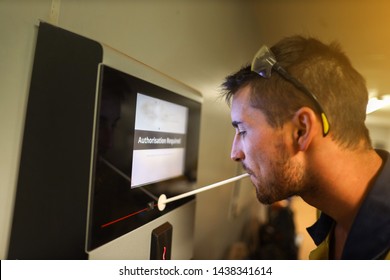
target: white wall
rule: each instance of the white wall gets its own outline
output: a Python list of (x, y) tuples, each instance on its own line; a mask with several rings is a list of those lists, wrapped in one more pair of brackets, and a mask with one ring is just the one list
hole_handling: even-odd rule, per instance
[(375, 148), (390, 150), (390, 108), (388, 107), (383, 110), (377, 111), (372, 113), (367, 116), (366, 124), (370, 132), (370, 136), (374, 147)]
[[(223, 101), (217, 100), (218, 88), (224, 77), (239, 68), (243, 63), (248, 62), (260, 43), (255, 41), (261, 39), (253, 30), (253, 18), (246, 2), (227, 0), (222, 1), (170, 0), (165, 1), (153, 0), (112, 1), (96, 0), (57, 0), (60, 4), (58, 26), (98, 41), (105, 43), (199, 90), (204, 96), (202, 119), (199, 171), (199, 184), (207, 184), (236, 175), (236, 166), (229, 158), (233, 130), (230, 124), (229, 110)], [(35, 42), (36, 25), (40, 19), (50, 21), (51, 0), (0, 0), (0, 35), (2, 43), (0, 50), (0, 211), (0, 259), (6, 257), (20, 152), (23, 128)], [(195, 259), (216, 259), (224, 257), (231, 243), (241, 238), (251, 213), (260, 211), (258, 204), (254, 202), (253, 187), (245, 181), (240, 195), (246, 198), (241, 200), (240, 213), (234, 217), (230, 214), (230, 203), (233, 186), (218, 189), (199, 195), (197, 203), (197, 218), (195, 228)]]

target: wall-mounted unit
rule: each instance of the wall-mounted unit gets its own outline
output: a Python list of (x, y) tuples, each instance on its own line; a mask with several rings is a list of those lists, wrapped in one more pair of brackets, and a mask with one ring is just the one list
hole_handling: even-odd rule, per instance
[(8, 259), (28, 259), (149, 258), (151, 231), (167, 221), (173, 226), (171, 258), (191, 258), (195, 207), (194, 196), (171, 204), (162, 213), (155, 207), (158, 197), (163, 193), (171, 196), (192, 190), (197, 179), (197, 172), (201, 108), (202, 98), (199, 92), (101, 43), (49, 24), (41, 22), (39, 27), (27, 109), (13, 221), (8, 255)]

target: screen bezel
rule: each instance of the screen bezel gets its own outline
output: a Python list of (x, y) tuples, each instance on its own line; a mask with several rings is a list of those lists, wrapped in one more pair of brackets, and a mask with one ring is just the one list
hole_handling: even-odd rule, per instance
[[(90, 251), (142, 226), (147, 223), (173, 210), (194, 198), (193, 196), (176, 202), (170, 203), (164, 211), (160, 212), (155, 206), (159, 195), (164, 194), (172, 196), (186, 192), (192, 189), (197, 179), (197, 172), (200, 124), (201, 103), (188, 97), (117, 69), (108, 64), (101, 64), (99, 71), (99, 83), (97, 87), (96, 117), (95, 119), (94, 142), (91, 177), (89, 217), (86, 250)], [(178, 177), (148, 184), (132, 189), (129, 180), (131, 176), (133, 143), (129, 143), (129, 152), (126, 164), (114, 163), (115, 171), (112, 167), (108, 172), (115, 177), (112, 184), (116, 184), (121, 187), (115, 187), (118, 194), (114, 194), (106, 190), (106, 195), (99, 195), (96, 188), (99, 162), (99, 119), (102, 94), (104, 90), (104, 81), (108, 71), (112, 71), (124, 79), (129, 89), (126, 94), (125, 106), (133, 108), (133, 115), (127, 120), (134, 125), (129, 129), (134, 133), (136, 95), (139, 93), (186, 107), (188, 111), (188, 120), (187, 129), (184, 174)], [(118, 213), (107, 215), (107, 211), (113, 211)], [(106, 215), (104, 222), (99, 215)], [(130, 163), (130, 170), (125, 167)], [(128, 138), (134, 139), (134, 134)], [(120, 209), (112, 209), (119, 206)]]

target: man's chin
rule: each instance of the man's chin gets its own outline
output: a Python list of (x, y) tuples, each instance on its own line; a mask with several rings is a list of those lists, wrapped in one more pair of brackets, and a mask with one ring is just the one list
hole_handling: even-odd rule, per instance
[(269, 195), (263, 194), (265, 193), (260, 193), (256, 186), (256, 195), (257, 199), (260, 203), (268, 205), (272, 204), (277, 201), (279, 201), (279, 199), (275, 199), (275, 198)]

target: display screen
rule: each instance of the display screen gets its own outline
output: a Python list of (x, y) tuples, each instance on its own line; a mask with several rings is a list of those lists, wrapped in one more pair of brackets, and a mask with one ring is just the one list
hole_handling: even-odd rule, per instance
[[(180, 105), (138, 93), (137, 95), (134, 140), (133, 160), (132, 167), (131, 186), (135, 187), (151, 183), (173, 178), (184, 175), (184, 168), (188, 112), (188, 108)], [(149, 170), (153, 170), (152, 174)]]
[(147, 81), (105, 65), (101, 65), (97, 100), (95, 134), (95, 146), (91, 179), (91, 188), (87, 243), (87, 251), (92, 250), (157, 218), (189, 201), (192, 197), (167, 204), (166, 210), (160, 212), (155, 205), (161, 193), (170, 197), (192, 190), (196, 181), (197, 173), (201, 104), (176, 92), (160, 87), (152, 82)]

